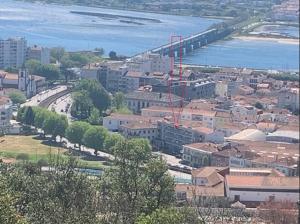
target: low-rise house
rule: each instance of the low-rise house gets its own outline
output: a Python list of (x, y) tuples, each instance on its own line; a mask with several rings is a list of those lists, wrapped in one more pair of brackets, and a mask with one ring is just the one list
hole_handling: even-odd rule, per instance
[(277, 106), (281, 108), (287, 108), (292, 110), (295, 111), (299, 110), (299, 88), (284, 88), (279, 91), (278, 98), (278, 102)]
[(238, 105), (234, 105), (231, 110), (232, 114), (232, 117), (233, 121), (238, 122), (252, 123), (256, 123), (257, 121), (258, 116), (257, 114), (257, 110), (254, 106), (248, 105), (242, 105), (236, 104)]
[(237, 94), (244, 95), (250, 95), (254, 93), (255, 91), (254, 89), (249, 86), (244, 85), (240, 85), (237, 89)]
[(149, 142), (153, 144), (155, 139), (157, 138), (157, 124), (148, 121), (140, 121), (138, 122), (131, 123), (129, 124), (125, 124), (120, 126), (120, 133), (126, 138), (137, 138), (135, 137), (145, 138), (149, 140)]
[(250, 202), (256, 202), (258, 203), (268, 201), (286, 201), (297, 202), (299, 199), (299, 182), (298, 177), (289, 177), (267, 176), (239, 176), (227, 175), (225, 178), (225, 189), (226, 195), (231, 201)]
[(228, 168), (224, 167), (203, 167), (205, 168), (196, 169), (192, 171), (192, 184), (176, 184), (175, 188), (176, 196), (177, 200), (182, 201), (189, 201), (196, 200), (201, 197), (205, 197), (224, 198), (224, 176), (229, 172)]
[(146, 122), (156, 124), (158, 120), (163, 120), (159, 118), (150, 117), (146, 117), (137, 115), (119, 114), (117, 113), (113, 113), (109, 116), (107, 116), (103, 118), (103, 126), (109, 130), (110, 131), (119, 131), (121, 125), (125, 125), (132, 124), (140, 122)]
[(128, 108), (134, 112), (135, 113), (140, 113), (142, 108), (146, 108), (152, 106), (174, 107), (183, 107), (184, 105), (183, 98), (180, 97), (173, 94), (160, 93), (156, 92), (144, 91), (135, 91), (125, 95), (126, 105), (127, 103)]

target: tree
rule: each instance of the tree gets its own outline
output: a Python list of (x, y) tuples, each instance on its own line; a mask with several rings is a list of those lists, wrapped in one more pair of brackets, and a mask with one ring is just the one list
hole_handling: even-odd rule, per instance
[(95, 107), (101, 112), (109, 107), (111, 103), (111, 99), (109, 94), (108, 93), (99, 82), (96, 82), (92, 80), (86, 79), (79, 81), (75, 87), (75, 90), (80, 91), (85, 91), (87, 92)]
[(99, 110), (97, 108), (93, 107), (93, 108), (90, 115), (88, 119), (88, 122), (92, 125), (98, 125), (100, 124), (102, 120)]
[(105, 221), (109, 223), (134, 223), (140, 213), (145, 213), (147, 216), (157, 209), (171, 204), (174, 199), (174, 179), (167, 174), (167, 167), (164, 161), (159, 158), (153, 157), (151, 153), (151, 148), (148, 141), (144, 139), (133, 139), (129, 140), (120, 140), (113, 149), (114, 159), (113, 164), (113, 168), (107, 170), (104, 174), (100, 192), (102, 204), (101, 211), (105, 215)]
[(87, 122), (75, 121), (70, 125), (66, 131), (66, 136), (67, 138), (71, 143), (78, 144), (80, 149), (81, 149), (81, 145), (83, 144), (83, 137), (85, 133), (90, 127), (90, 126)]
[(25, 224), (27, 223), (25, 219), (17, 212), (14, 206), (17, 200), (18, 199), (14, 197), (9, 193), (7, 184), (5, 179), (1, 176), (0, 177), (0, 223), (7, 224)]
[[(14, 207), (16, 210), (15, 215), (21, 219), (24, 215), (30, 224), (55, 224), (53, 223), (68, 224), (72, 223), (81, 224), (99, 224), (99, 219), (97, 215), (97, 211), (99, 202), (97, 195), (97, 179), (92, 180), (87, 176), (75, 169), (78, 165), (74, 158), (64, 161), (56, 157), (50, 165), (53, 169), (46, 173), (42, 172), (36, 164), (26, 163), (18, 165), (11, 165), (7, 166), (0, 164), (0, 177), (4, 179), (7, 191), (19, 197), (15, 200)], [(11, 217), (15, 216), (12, 205), (7, 209), (3, 210), (7, 214), (12, 213)], [(3, 223), (0, 218), (0, 222), (4, 224), (23, 224), (23, 222), (15, 222), (12, 218), (12, 222), (7, 222), (7, 218)], [(0, 195), (4, 192), (1, 188)], [(3, 200), (4, 203), (8, 203), (7, 200)], [(0, 202), (0, 208), (4, 205)], [(2, 210), (0, 209), (0, 215)]]
[(91, 109), (93, 106), (93, 105), (92, 101), (88, 95), (88, 92), (83, 90), (81, 90), (72, 93), (73, 105), (72, 103), (71, 112), (72, 116), (82, 119), (86, 119), (87, 118), (90, 116)]
[(35, 60), (29, 60), (26, 62), (26, 66), (28, 69), (30, 74), (37, 75), (44, 77), (49, 80), (54, 80), (59, 78), (60, 72), (58, 68), (54, 65), (50, 64), (41, 64), (39, 61)]
[(20, 91), (14, 90), (16, 91), (14, 91), (10, 93), (9, 94), (9, 98), (12, 100), (13, 104), (21, 104), (26, 102), (26, 98), (24, 94)]
[(53, 58), (55, 58), (59, 63), (60, 61), (63, 56), (64, 56), (65, 52), (64, 48), (60, 47), (54, 47), (56, 48), (52, 48), (50, 53)]
[(123, 136), (119, 134), (113, 133), (114, 134), (110, 134), (105, 138), (104, 145), (104, 149), (109, 152), (112, 153), (113, 151), (113, 147), (115, 147), (119, 141), (124, 141), (124, 137)]
[[(52, 113), (45, 119), (45, 121), (43, 123), (43, 129), (45, 134), (48, 135), (52, 135), (55, 129), (56, 129), (57, 115)], [(52, 138), (53, 140), (55, 136), (52, 136)]]
[(170, 208), (158, 209), (153, 212), (149, 215), (142, 214), (138, 219), (136, 223), (137, 224), (180, 224), (184, 223), (191, 224), (202, 224), (193, 210), (183, 207), (185, 208), (178, 209), (174, 208)]
[(66, 130), (68, 126), (68, 121), (66, 116), (64, 115), (56, 115), (55, 118), (56, 122), (55, 120), (55, 127), (53, 131), (52, 132), (52, 137), (55, 138), (57, 136), (64, 137), (65, 135)]
[(110, 51), (109, 54), (110, 59), (117, 59), (117, 55), (115, 51)]
[(25, 112), (27, 108), (28, 107), (22, 107), (18, 109), (17, 118), (16, 118), (18, 122), (24, 122), (24, 118)]
[(108, 133), (107, 134), (107, 129), (101, 126), (91, 126), (85, 133), (83, 137), (83, 141), (85, 145), (86, 146), (95, 150), (95, 155), (97, 155), (97, 152), (102, 149), (103, 149), (103, 145), (106, 137)]
[(258, 109), (263, 109), (263, 105), (259, 102), (256, 102), (254, 106)]
[(117, 92), (114, 96), (112, 102), (112, 104), (117, 110), (125, 106), (126, 106), (125, 103), (125, 97), (123, 93), (121, 92)]
[(31, 106), (30, 106), (26, 108), (24, 114), (23, 122), (28, 125), (32, 126), (34, 123), (34, 114), (33, 110)]

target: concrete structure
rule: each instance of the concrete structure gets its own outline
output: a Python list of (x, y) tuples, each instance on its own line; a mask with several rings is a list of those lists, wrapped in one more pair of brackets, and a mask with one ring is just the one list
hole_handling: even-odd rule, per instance
[(206, 45), (224, 37), (231, 33), (232, 29), (219, 30), (215, 29), (211, 29), (188, 37), (181, 40), (175, 41), (174, 42), (151, 50), (152, 53), (158, 53), (162, 55), (167, 55), (171, 57), (179, 57), (181, 53), (183, 55), (184, 55), (196, 49)]
[(158, 122), (158, 137), (156, 142), (157, 148), (167, 151), (173, 154), (180, 154), (183, 145), (188, 144), (207, 141), (210, 142), (223, 142), (224, 136), (220, 133), (216, 132), (212, 129), (203, 127), (200, 122), (192, 121), (185, 121), (181, 120), (178, 125), (172, 122), (165, 120)]
[(27, 41), (23, 38), (10, 38), (6, 40), (0, 39), (0, 68), (19, 68), (25, 63), (26, 57), (27, 45)]
[(8, 132), (10, 127), (10, 121), (12, 117), (12, 104), (11, 100), (7, 97), (3, 96), (0, 96), (0, 134)]
[(283, 130), (279, 130), (272, 133), (270, 133), (266, 136), (266, 140), (269, 141), (279, 142), (294, 143), (299, 143), (299, 131), (293, 131)]
[(40, 46), (34, 45), (33, 47), (29, 47), (27, 50), (27, 59), (30, 60), (32, 59), (35, 60), (39, 61), (42, 64), (49, 64), (50, 62), (50, 50), (49, 48), (45, 48)]
[(125, 97), (126, 103), (128, 107), (128, 108), (134, 112), (135, 113), (140, 113), (142, 108), (146, 108), (152, 106), (174, 107), (178, 107), (183, 106), (184, 103), (182, 98), (178, 96), (171, 94), (161, 93), (146, 91), (135, 91), (124, 95), (126, 96)]
[(127, 59), (126, 64), (128, 68), (129, 71), (148, 73), (157, 72), (168, 73), (174, 69), (172, 68), (171, 67), (171, 62), (169, 57), (160, 55), (161, 54), (147, 52), (146, 53)]
[(279, 201), (286, 201), (297, 202), (299, 199), (299, 182), (298, 177), (285, 177), (263, 176), (237, 176), (227, 175), (225, 178), (225, 185), (226, 197), (228, 197), (230, 201), (251, 202)]
[(172, 78), (173, 80), (165, 83), (156, 85), (152, 85), (154, 93), (155, 92), (162, 92), (167, 93), (171, 92), (171, 93), (184, 98), (186, 100), (198, 99), (203, 98), (210, 98), (214, 96), (215, 90), (215, 83), (213, 80), (209, 79), (202, 79), (188, 80), (180, 81), (179, 77), (175, 77), (177, 78)]
[(292, 110), (295, 111), (299, 110), (299, 88), (293, 88), (289, 89), (285, 88), (281, 90), (280, 91), (278, 95), (278, 102), (277, 106), (281, 108), (287, 108)]

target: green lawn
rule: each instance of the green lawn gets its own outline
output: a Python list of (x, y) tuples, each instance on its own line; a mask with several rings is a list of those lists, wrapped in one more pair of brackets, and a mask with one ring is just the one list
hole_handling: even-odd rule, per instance
[[(42, 159), (49, 161), (52, 156), (52, 158), (60, 154), (63, 159), (69, 157), (65, 154), (67, 150), (61, 147), (56, 147), (45, 144), (42, 140), (35, 139), (35, 136), (22, 136), (8, 135), (0, 138), (0, 158), (16, 158), (19, 154), (24, 153), (29, 156), (29, 161), (36, 162)], [(78, 156), (79, 166), (88, 168), (103, 169), (107, 167), (101, 162), (99, 161), (90, 161), (84, 160)]]

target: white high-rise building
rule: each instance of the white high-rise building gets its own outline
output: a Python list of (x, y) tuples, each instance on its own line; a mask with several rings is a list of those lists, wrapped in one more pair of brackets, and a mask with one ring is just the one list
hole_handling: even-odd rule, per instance
[(8, 67), (15, 68), (19, 68), (25, 63), (26, 57), (27, 45), (27, 41), (23, 38), (18, 37), (16, 38), (10, 38), (6, 40), (0, 39), (0, 68), (10, 68)]

